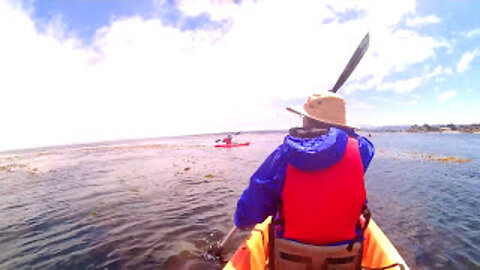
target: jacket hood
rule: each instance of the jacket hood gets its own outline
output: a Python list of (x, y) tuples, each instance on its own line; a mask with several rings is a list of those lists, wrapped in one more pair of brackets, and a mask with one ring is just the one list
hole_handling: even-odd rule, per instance
[(286, 136), (283, 144), (287, 151), (287, 162), (300, 171), (313, 171), (327, 168), (335, 164), (342, 158), (345, 151), (348, 139), (348, 134), (344, 131), (337, 128), (330, 128), (327, 133), (311, 138), (301, 138), (290, 135)]

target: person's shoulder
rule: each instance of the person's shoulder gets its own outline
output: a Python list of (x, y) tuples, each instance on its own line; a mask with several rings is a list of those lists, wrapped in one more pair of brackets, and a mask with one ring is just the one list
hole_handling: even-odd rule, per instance
[(357, 135), (355, 139), (357, 140), (361, 159), (363, 164), (364, 170), (365, 173), (367, 169), (368, 168), (370, 163), (372, 160), (375, 153), (375, 148), (372, 142), (365, 137), (359, 135), (355, 133)]
[(373, 147), (374, 145), (369, 139), (363, 136), (359, 136), (358, 138), (357, 136), (357, 140), (359, 143), (359, 145), (364, 145), (369, 147)]

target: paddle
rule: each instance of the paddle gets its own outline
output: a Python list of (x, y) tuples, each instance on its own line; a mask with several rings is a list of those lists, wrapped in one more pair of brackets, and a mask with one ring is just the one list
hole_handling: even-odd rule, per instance
[(354, 53), (343, 71), (337, 81), (334, 87), (330, 90), (334, 93), (336, 93), (340, 87), (344, 84), (351, 74), (355, 69), (358, 64), (367, 50), (369, 45), (369, 33), (367, 33), (359, 45)]
[(231, 229), (221, 242), (215, 247), (214, 247), (207, 252), (216, 256), (220, 256), (223, 249), (227, 242), (231, 241), (230, 240), (237, 230), (236, 226), (233, 226)]
[[(222, 140), (224, 139), (216, 139), (215, 142), (217, 143), (221, 141)], [(242, 132), (237, 132), (232, 135), (238, 135)]]

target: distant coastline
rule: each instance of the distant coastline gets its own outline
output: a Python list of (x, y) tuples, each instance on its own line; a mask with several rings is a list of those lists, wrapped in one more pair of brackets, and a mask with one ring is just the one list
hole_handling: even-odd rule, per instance
[(427, 132), (454, 133), (480, 133), (480, 124), (460, 125), (450, 124), (444, 125), (446, 124), (430, 125), (429, 124), (417, 125), (408, 126), (392, 126), (374, 127), (362, 128), (362, 130), (367, 131), (393, 132), (410, 132), (414, 133)]
[(407, 131), (408, 132), (437, 132), (454, 133), (458, 132), (467, 133), (480, 133), (480, 124), (462, 125), (456, 125), (452, 124), (444, 125), (431, 125), (425, 124), (420, 126), (418, 125), (414, 125), (410, 127)]

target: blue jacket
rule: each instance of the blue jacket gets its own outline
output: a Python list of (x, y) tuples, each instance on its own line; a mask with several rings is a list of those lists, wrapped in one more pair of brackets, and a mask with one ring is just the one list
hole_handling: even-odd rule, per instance
[[(275, 216), (277, 212), (277, 204), (281, 198), (288, 163), (294, 167), (303, 171), (312, 171), (324, 169), (333, 165), (341, 159), (345, 150), (349, 134), (342, 130), (335, 128), (330, 128), (328, 133), (314, 138), (304, 139), (287, 135), (282, 143), (263, 163), (252, 176), (249, 185), (242, 195), (237, 204), (234, 220), (235, 226), (241, 229), (246, 229), (258, 223), (262, 222), (270, 215)], [(365, 173), (374, 154), (374, 147), (372, 143), (364, 137), (360, 136), (352, 131), (350, 135), (357, 139), (364, 171)]]

